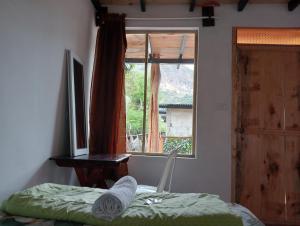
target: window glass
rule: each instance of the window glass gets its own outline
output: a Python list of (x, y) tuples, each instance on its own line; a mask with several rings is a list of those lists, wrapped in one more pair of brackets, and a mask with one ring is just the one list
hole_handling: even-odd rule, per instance
[(127, 48), (125, 58), (128, 59), (139, 59), (144, 60), (145, 58), (145, 49), (146, 35), (144, 34), (128, 34), (126, 35), (127, 41)]
[(193, 132), (194, 108), (193, 106), (195, 93), (194, 89), (196, 45), (196, 32), (156, 32), (127, 33), (127, 38), (128, 46), (126, 56), (126, 71), (125, 75), (126, 89), (126, 110), (127, 114), (126, 118), (127, 134), (127, 151), (131, 152), (147, 154), (167, 154), (172, 150), (179, 147), (179, 154), (184, 155), (193, 155)]
[(134, 152), (142, 152), (143, 136), (144, 99), (144, 64), (140, 63), (126, 63), (125, 68), (125, 82), (126, 104), (126, 122), (127, 144), (127, 151)]

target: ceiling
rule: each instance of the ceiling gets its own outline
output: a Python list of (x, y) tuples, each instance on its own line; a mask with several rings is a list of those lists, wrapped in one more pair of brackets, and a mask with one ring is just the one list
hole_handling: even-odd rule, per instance
[(214, 26), (214, 22), (212, 18), (214, 15), (214, 7), (223, 4), (237, 4), (237, 11), (243, 11), (247, 4), (277, 4), (281, 3), (282, 4), (286, 4), (289, 11), (292, 11), (297, 8), (300, 4), (300, 0), (91, 0), (97, 12), (102, 13), (107, 11), (107, 7), (103, 7), (103, 5), (109, 6), (110, 5), (140, 5), (141, 11), (144, 12), (146, 11), (147, 5), (168, 5), (181, 4), (189, 6), (189, 11), (192, 12), (198, 7), (202, 7), (202, 16), (210, 18), (209, 20), (203, 22), (203, 26)]
[[(133, 5), (140, 4), (140, 0), (98, 0), (101, 4), (110, 5)], [(189, 0), (145, 0), (145, 3), (148, 4), (190, 4), (191, 1)], [(250, 0), (249, 3), (255, 3), (261, 4), (266, 3), (270, 4), (283, 3), (288, 3), (288, 0)], [(218, 2), (221, 4), (236, 4), (240, 1), (236, 0), (220, 0), (216, 2)], [(207, 2), (207, 0), (196, 0), (196, 5), (200, 5), (205, 2)]]

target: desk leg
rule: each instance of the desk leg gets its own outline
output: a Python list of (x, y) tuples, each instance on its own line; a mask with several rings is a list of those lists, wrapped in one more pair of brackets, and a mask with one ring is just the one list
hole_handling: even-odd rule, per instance
[(75, 168), (77, 167), (74, 168), (79, 182), (81, 186), (88, 186), (86, 185), (87, 183), (87, 179), (86, 175), (84, 171), (84, 168)]
[(103, 174), (103, 170), (98, 168), (91, 168), (93, 169), (87, 168), (82, 168), (76, 167), (74, 168), (78, 179), (81, 186), (90, 187), (95, 187), (107, 189), (107, 184), (106, 186), (105, 179)]

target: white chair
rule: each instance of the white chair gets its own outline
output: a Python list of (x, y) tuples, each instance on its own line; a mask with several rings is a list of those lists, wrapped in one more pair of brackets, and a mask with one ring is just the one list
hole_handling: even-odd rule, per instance
[(172, 183), (173, 174), (175, 166), (177, 154), (181, 146), (178, 146), (178, 147), (170, 152), (168, 156), (164, 170), (159, 183), (157, 187), (145, 185), (138, 185), (137, 188), (137, 193), (156, 192), (163, 192), (167, 183), (169, 177), (169, 186), (167, 192), (170, 192)]

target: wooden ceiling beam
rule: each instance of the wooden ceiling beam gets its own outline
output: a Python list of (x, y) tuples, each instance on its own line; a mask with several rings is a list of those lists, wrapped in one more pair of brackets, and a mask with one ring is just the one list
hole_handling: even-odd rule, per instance
[(145, 0), (140, 0), (140, 3), (141, 11), (144, 12), (146, 11), (146, 5)]
[(239, 12), (243, 11), (246, 6), (248, 2), (248, 0), (239, 0), (237, 9)]
[(190, 6), (189, 11), (192, 12), (194, 11), (196, 3), (196, 0), (191, 0), (190, 2)]
[(297, 8), (297, 7), (300, 3), (300, 0), (290, 0), (288, 3), (288, 10), (291, 11), (292, 11)]

